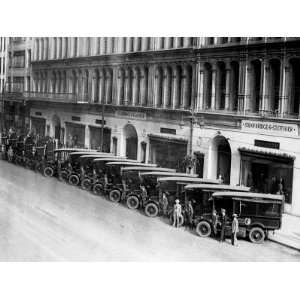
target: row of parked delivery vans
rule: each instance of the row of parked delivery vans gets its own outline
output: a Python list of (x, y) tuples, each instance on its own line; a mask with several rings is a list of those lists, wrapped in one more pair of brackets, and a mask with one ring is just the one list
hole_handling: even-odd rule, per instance
[[(159, 167), (155, 164), (143, 163), (123, 157), (101, 152), (84, 149), (76, 149), (62, 148), (53, 150), (53, 155), (48, 155), (48, 158), (39, 158), (34, 169), (41, 172), (45, 177), (55, 177), (70, 184), (92, 192), (97, 195), (105, 195), (112, 202), (125, 204), (130, 209), (142, 209), (147, 217), (153, 217), (162, 215), (162, 196), (164, 192), (168, 200), (168, 217), (173, 218), (172, 210), (176, 199), (180, 200), (183, 210), (182, 225), (187, 221), (185, 213), (189, 200), (193, 207), (192, 226), (200, 237), (207, 237), (213, 235), (213, 223), (212, 213), (214, 209), (219, 215), (221, 208), (225, 209), (229, 220), (226, 229), (226, 234), (231, 235), (231, 218), (234, 213), (238, 215), (239, 225), (239, 232), (238, 236), (246, 238), (255, 243), (262, 243), (266, 238), (269, 232), (280, 229), (284, 199), (283, 196), (250, 192), (249, 187), (224, 185), (219, 180), (200, 178), (193, 174), (179, 173), (172, 169)], [(9, 161), (18, 163), (21, 159)], [(30, 166), (35, 165), (31, 162)]]

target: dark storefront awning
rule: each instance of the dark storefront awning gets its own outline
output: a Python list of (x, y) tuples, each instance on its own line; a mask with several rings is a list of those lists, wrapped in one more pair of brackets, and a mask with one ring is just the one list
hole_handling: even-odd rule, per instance
[(249, 156), (253, 156), (266, 159), (266, 158), (278, 160), (287, 161), (291, 161), (295, 160), (296, 157), (293, 155), (277, 149), (273, 149), (265, 148), (254, 146), (248, 146), (246, 147), (240, 147), (238, 148), (242, 155), (243, 154)]
[(183, 138), (175, 137), (171, 137), (162, 135), (154, 134), (148, 134), (149, 139), (154, 141), (161, 142), (168, 142), (172, 143), (187, 144), (188, 142), (188, 140)]

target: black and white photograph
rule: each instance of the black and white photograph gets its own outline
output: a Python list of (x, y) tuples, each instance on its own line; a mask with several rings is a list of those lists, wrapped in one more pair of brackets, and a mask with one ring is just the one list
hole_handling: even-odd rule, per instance
[[(58, 25), (61, 30), (44, 30), (37, 27), (43, 15), (38, 13), (34, 31), (0, 30), (0, 262), (8, 268), (15, 263), (21, 267), (27, 264), (43, 269), (43, 263), (60, 263), (54, 274), (75, 268), (80, 263), (88, 263), (99, 272), (102, 265), (108, 268), (116, 263), (120, 264), (119, 274), (147, 263), (144, 272), (158, 264), (157, 272), (174, 267), (176, 281), (190, 273), (176, 269), (185, 263), (197, 274), (204, 265), (209, 269), (217, 262), (216, 277), (237, 265), (236, 272), (248, 273), (252, 266), (261, 266), (253, 272), (258, 273), (271, 263), (296, 263), (300, 261), (300, 38), (293, 32), (275, 30), (269, 34), (262, 27), (252, 31), (217, 30), (223, 24), (221, 19), (213, 31), (193, 27), (191, 32), (174, 30), (147, 31), (139, 28), (140, 16), (133, 30), (123, 33), (121, 19), (113, 31), (109, 30), (110, 22), (104, 21), (106, 28), (81, 32), (66, 21), (65, 27)], [(57, 8), (59, 25), (65, 19)], [(55, 22), (56, 15), (48, 13), (47, 18)], [(113, 13), (107, 13), (106, 20), (113, 20)], [(119, 5), (115, 19), (123, 12)], [(150, 10), (159, 11), (153, 4)], [(278, 279), (283, 276), (278, 268)], [(16, 20), (10, 10), (10, 18)], [(87, 23), (88, 19), (76, 20)]]

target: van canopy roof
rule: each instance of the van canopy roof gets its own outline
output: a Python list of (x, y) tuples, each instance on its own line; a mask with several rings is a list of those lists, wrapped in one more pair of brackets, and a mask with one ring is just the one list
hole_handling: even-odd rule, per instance
[(118, 156), (110, 156), (112, 157), (106, 156), (108, 157), (96, 158), (94, 160), (95, 162), (100, 161), (125, 161), (136, 162), (136, 160), (133, 160)]
[[(97, 154), (99, 153), (95, 153), (91, 154), (85, 154), (79, 157), (83, 159), (86, 158), (102, 158), (100, 157), (105, 158), (113, 158), (117, 157), (111, 154), (107, 155), (102, 153)], [(125, 157), (121, 157), (125, 159), (127, 158)]]
[(216, 190), (233, 191), (237, 191), (246, 192), (250, 191), (250, 189), (249, 187), (241, 186), (237, 186), (221, 184), (188, 184), (190, 185), (186, 185), (185, 188), (187, 190), (197, 189), (208, 190)]
[(107, 156), (112, 155), (112, 154), (100, 152), (94, 151), (79, 151), (77, 152), (72, 152), (70, 153), (71, 157), (73, 155), (93, 155), (97, 154), (98, 155)]
[(164, 168), (148, 166), (134, 166), (130, 167), (124, 167), (123, 166), (122, 171), (151, 171), (168, 172), (174, 172), (175, 174), (176, 170), (174, 169)]
[(55, 149), (54, 152), (64, 152), (62, 151), (71, 152), (85, 152), (83, 153), (90, 152), (98, 152), (95, 150), (80, 148), (61, 148), (59, 149)]
[(158, 178), (159, 183), (160, 182), (176, 181), (178, 184), (183, 183), (183, 184), (188, 183), (199, 183), (216, 184), (220, 184), (220, 180), (216, 179), (199, 178), (189, 177), (183, 177), (179, 176), (175, 177), (171, 176), (173, 177), (166, 177)]
[(156, 164), (150, 164), (142, 163), (137, 161), (123, 160), (124, 161), (119, 161), (109, 162), (105, 164), (108, 165), (122, 165), (139, 166), (143, 166), (156, 167)]
[(272, 203), (276, 202), (281, 204), (284, 200), (284, 196), (283, 195), (279, 195), (269, 194), (260, 193), (244, 192), (246, 193), (240, 192), (232, 192), (226, 191), (228, 192), (223, 191), (225, 192), (215, 192), (212, 196), (214, 197), (212, 198), (217, 198), (226, 197), (231, 198), (234, 200), (239, 200), (251, 202), (266, 203)]
[(161, 176), (165, 176), (174, 177), (172, 176), (181, 177), (186, 177), (195, 178), (198, 176), (194, 174), (181, 173), (171, 172), (157, 172), (153, 171), (155, 172), (144, 172), (139, 175), (144, 176), (157, 176), (157, 177)]

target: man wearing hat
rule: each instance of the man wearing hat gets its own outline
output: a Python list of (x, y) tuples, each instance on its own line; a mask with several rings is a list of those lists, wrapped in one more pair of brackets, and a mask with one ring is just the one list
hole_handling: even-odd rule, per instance
[(237, 234), (239, 230), (239, 225), (237, 217), (237, 214), (233, 214), (232, 228), (231, 241), (231, 242), (233, 246), (236, 245), (237, 247)]
[(220, 221), (221, 225), (221, 229), (220, 242), (224, 242), (225, 240), (225, 230), (227, 221), (226, 210), (222, 208), (221, 211)]

